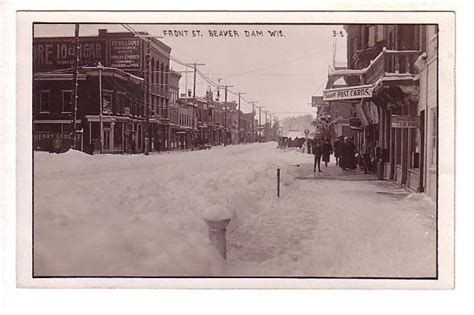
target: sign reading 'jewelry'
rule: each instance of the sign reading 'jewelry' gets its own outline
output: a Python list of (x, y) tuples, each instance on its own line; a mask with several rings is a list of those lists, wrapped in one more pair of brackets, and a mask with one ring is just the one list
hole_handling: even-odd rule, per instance
[(329, 89), (323, 91), (323, 101), (331, 101), (344, 100), (355, 99), (368, 98), (372, 97), (373, 91), (373, 85), (368, 85), (366, 86), (360, 86), (343, 88)]

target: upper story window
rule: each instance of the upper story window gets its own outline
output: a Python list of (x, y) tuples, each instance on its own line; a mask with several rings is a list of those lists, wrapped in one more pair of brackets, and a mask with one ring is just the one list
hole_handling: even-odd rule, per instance
[(50, 111), (50, 91), (48, 90), (41, 90), (39, 93), (39, 104), (40, 112), (43, 113), (49, 113)]
[(103, 114), (104, 113), (110, 114), (112, 113), (113, 99), (113, 91), (108, 90), (104, 90), (102, 93), (103, 102), (102, 107)]
[(73, 92), (69, 90), (64, 90), (66, 91), (61, 91), (62, 97), (62, 112), (65, 113), (71, 113), (73, 108)]
[(375, 25), (369, 25), (368, 28), (368, 36), (367, 41), (368, 47), (371, 47), (375, 45), (377, 38), (376, 40), (377, 30), (377, 26)]

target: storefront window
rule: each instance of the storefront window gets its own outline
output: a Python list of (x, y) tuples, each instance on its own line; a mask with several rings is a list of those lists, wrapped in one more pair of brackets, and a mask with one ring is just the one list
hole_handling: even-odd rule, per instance
[(112, 91), (103, 91), (103, 113), (111, 114), (112, 112), (113, 99), (113, 95)]
[(65, 113), (71, 113), (72, 111), (73, 95), (72, 91), (62, 91), (62, 112)]
[(46, 91), (40, 91), (40, 112), (45, 113), (49, 113), (50, 109), (50, 91), (48, 90)]

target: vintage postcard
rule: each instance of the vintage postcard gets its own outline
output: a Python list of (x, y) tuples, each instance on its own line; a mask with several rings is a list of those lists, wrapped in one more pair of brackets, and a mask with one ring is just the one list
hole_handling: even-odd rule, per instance
[(181, 288), (383, 288), (446, 289), (454, 286), (454, 14), (450, 12), (62, 12), (57, 14), (30, 11), (17, 13), (17, 157), (17, 286), (22, 287)]

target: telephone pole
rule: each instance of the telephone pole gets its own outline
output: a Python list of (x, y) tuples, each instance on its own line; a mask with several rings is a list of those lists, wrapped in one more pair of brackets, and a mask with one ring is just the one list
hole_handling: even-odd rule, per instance
[(259, 102), (256, 101), (250, 101), (249, 103), (253, 104), (252, 105), (252, 141), (254, 142), (256, 141), (255, 128), (255, 104)]
[(239, 92), (238, 95), (238, 127), (237, 140), (240, 145), (241, 139), (240, 121), (241, 119), (241, 95), (246, 93), (243, 93)]
[(71, 104), (73, 107), (72, 128), (73, 144), (73, 149), (77, 149), (76, 138), (77, 130), (76, 121), (77, 114), (78, 96), (78, 74), (79, 52), (80, 47), (79, 44), (79, 24), (75, 24), (75, 50), (74, 54), (75, 58), (74, 57), (73, 82), (74, 86), (73, 93), (73, 104)]
[(258, 133), (260, 139), (261, 137), (261, 133), (262, 135), (261, 128), (261, 111), (263, 107), (264, 106), (255, 106), (259, 109), (259, 113), (258, 128)]
[(272, 126), (272, 114), (271, 112), (269, 113), (270, 119), (269, 131), (270, 137), (270, 141), (273, 137)]
[(228, 88), (230, 87), (234, 87), (231, 85), (224, 85), (222, 86), (225, 90), (224, 101), (224, 146), (228, 145), (227, 144), (228, 137), (227, 130), (227, 106)]
[[(206, 64), (199, 64), (195, 62), (194, 61), (193, 68), (194, 73), (193, 78), (193, 129), (196, 129), (197, 131), (197, 126), (196, 107), (196, 82), (197, 70), (197, 66), (203, 66)], [(194, 140), (193, 138), (193, 143), (195, 143), (195, 139)], [(195, 137), (195, 135), (194, 134), (194, 139)]]
[(144, 136), (145, 143), (144, 154), (149, 156), (150, 134), (149, 118), (149, 114), (150, 108), (149, 110), (150, 103), (148, 99), (150, 92), (150, 86), (149, 82), (150, 72), (150, 44), (147, 40), (147, 45), (145, 58), (144, 73), (144, 98), (143, 103), (144, 101), (145, 117), (145, 138)]
[(264, 131), (265, 141), (269, 140), (268, 139), (268, 131), (267, 122), (268, 124), (267, 117), (268, 111), (264, 111), (265, 115), (265, 124)]

